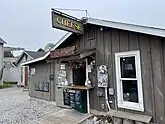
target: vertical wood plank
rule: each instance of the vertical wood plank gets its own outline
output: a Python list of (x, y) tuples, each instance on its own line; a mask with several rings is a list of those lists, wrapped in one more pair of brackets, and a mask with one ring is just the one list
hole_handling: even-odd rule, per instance
[(129, 50), (129, 46), (128, 35), (128, 31), (126, 31), (120, 30), (120, 52), (127, 51)]
[(90, 44), (91, 42), (91, 48), (97, 47), (96, 46), (96, 27), (94, 26), (90, 26), (94, 29), (92, 30), (94, 34), (94, 39), (91, 39)]
[(152, 61), (152, 69), (154, 85), (154, 89), (155, 103), (156, 103), (155, 107), (156, 111), (156, 122), (163, 123), (165, 123), (164, 108), (164, 102), (163, 89), (164, 91), (163, 86), (164, 81), (163, 83), (162, 70), (162, 47), (161, 47), (162, 45), (158, 37), (152, 36), (150, 36), (151, 53)]
[[(102, 59), (98, 57), (101, 56), (100, 49), (100, 31), (98, 26), (96, 29), (96, 74), (97, 72), (97, 67), (100, 63), (100, 59)], [(95, 105), (94, 103), (95, 107), (96, 108), (99, 110), (100, 110), (100, 104), (99, 100), (100, 100), (98, 96), (96, 96), (95, 101)], [(98, 82), (97, 81), (95, 89), (95, 90), (96, 95), (99, 88), (98, 87)]]
[[(115, 53), (118, 52), (119, 52), (119, 31), (115, 29), (111, 29), (111, 42), (112, 48), (111, 46), (112, 50), (111, 48), (111, 54), (112, 58), (111, 56), (112, 61), (111, 59), (112, 63), (112, 75), (111, 73), (112, 77), (112, 86), (114, 89), (118, 89), (116, 87), (116, 76), (115, 61)], [(117, 91), (115, 91), (115, 99), (117, 102)]]
[[(98, 31), (97, 29), (98, 32), (97, 33), (98, 43), (99, 41), (98, 52), (100, 53), (100, 57), (99, 55), (97, 61), (98, 59), (98, 65), (103, 64), (105, 64), (105, 57), (104, 44), (105, 40), (104, 35), (104, 28), (102, 32), (99, 27), (99, 30)], [(102, 112), (103, 110), (101, 109), (101, 105), (104, 104), (104, 107), (105, 105), (106, 106), (105, 102), (105, 97), (104, 96), (100, 96), (99, 99), (99, 107)], [(103, 88), (99, 88), (99, 91), (104, 91), (104, 89)], [(105, 107), (104, 111), (106, 108), (106, 107)]]
[(138, 33), (131, 32), (130, 31), (128, 35), (129, 39), (128, 42), (129, 40), (129, 49), (130, 51), (135, 50), (139, 50), (138, 36)]
[(152, 93), (153, 95), (152, 90), (153, 90), (151, 86), (152, 82), (151, 66), (150, 49), (149, 37), (148, 35), (140, 34), (139, 35), (139, 45), (140, 49), (141, 65), (142, 80), (143, 92), (144, 106), (145, 110), (145, 114), (152, 116), (153, 114), (153, 108), (154, 104), (152, 102), (153, 100)]
[[(163, 51), (162, 50), (163, 63), (163, 82), (165, 81), (165, 38), (160, 39), (162, 40), (162, 49)], [(165, 90), (165, 83), (163, 83), (163, 90), (164, 88)], [(164, 94), (164, 101), (165, 99), (165, 91), (163, 92)], [(164, 110), (165, 112), (165, 108), (164, 106)], [(165, 104), (164, 105), (165, 107)]]
[(110, 34), (108, 30), (105, 30), (103, 36), (104, 34), (104, 54), (105, 52), (104, 56), (105, 60), (105, 64), (108, 65), (109, 63), (108, 64), (108, 59), (110, 55), (109, 51), (110, 47), (109, 49), (110, 45), (109, 47), (110, 38)]
[(88, 49), (90, 45), (88, 40), (87, 39), (87, 28), (88, 30), (87, 25), (86, 26), (85, 24), (84, 29), (86, 32), (84, 32), (83, 39), (84, 45), (84, 49), (88, 47)]
[(80, 48), (83, 49), (84, 47), (84, 35), (81, 35), (80, 38)]
[[(105, 45), (104, 43), (105, 57), (105, 63), (108, 67), (108, 78), (109, 76), (108, 81), (108, 87), (113, 88), (115, 88), (112, 86), (114, 86), (112, 78), (112, 72), (113, 74), (112, 67), (112, 52), (111, 37), (111, 30), (110, 29), (106, 29), (104, 32), (104, 38), (105, 40), (104, 41)], [(114, 97), (111, 97), (108, 99), (114, 102), (111, 104), (111, 108), (113, 108), (114, 110), (115, 106), (115, 102), (113, 98)]]
[(104, 49), (104, 38), (103, 31), (100, 31), (100, 29), (98, 26), (97, 31), (97, 52), (98, 50), (97, 59), (97, 63), (98, 65), (103, 64), (105, 64), (104, 57), (105, 54), (103, 53), (105, 52)]

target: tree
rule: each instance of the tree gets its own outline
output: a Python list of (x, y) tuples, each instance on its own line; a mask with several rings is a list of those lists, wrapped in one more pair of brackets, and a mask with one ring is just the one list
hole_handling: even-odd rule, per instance
[(51, 50), (54, 46), (54, 44), (53, 43), (49, 43), (44, 47), (44, 51), (47, 52)]
[(41, 48), (40, 48), (36, 51), (39, 52), (43, 52), (45, 51)]

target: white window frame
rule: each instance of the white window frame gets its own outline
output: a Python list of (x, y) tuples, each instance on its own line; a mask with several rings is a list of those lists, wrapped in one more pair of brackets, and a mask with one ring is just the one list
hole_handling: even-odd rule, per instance
[[(137, 51), (133, 51), (123, 52), (115, 53), (115, 58), (116, 70), (116, 74), (117, 90), (117, 95), (118, 107), (120, 108), (124, 108), (138, 111), (142, 111), (142, 112), (144, 111), (143, 96), (142, 82), (141, 73), (140, 55), (140, 51), (139, 50)], [(130, 102), (126, 101), (123, 101), (123, 95), (122, 80), (124, 79), (123, 77), (121, 81), (121, 75), (120, 62), (120, 58), (123, 57), (133, 57), (131, 56), (135, 56), (135, 60), (136, 72), (136, 78), (134, 79), (129, 78), (125, 78), (125, 79), (130, 80), (137, 80), (138, 93), (138, 97), (139, 103)]]

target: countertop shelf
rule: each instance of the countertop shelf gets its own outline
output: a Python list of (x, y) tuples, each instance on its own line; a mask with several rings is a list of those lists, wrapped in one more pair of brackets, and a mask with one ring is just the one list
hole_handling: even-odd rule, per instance
[(58, 86), (58, 88), (62, 88), (71, 89), (78, 89), (82, 90), (80, 89), (84, 90), (88, 90), (93, 88), (94, 87), (87, 86), (73, 85), (67, 85), (69, 86), (64, 85), (62, 86)]

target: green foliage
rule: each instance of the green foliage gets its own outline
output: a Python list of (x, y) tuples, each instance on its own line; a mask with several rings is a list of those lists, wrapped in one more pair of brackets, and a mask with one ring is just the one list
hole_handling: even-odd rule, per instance
[(12, 87), (12, 85), (7, 83), (2, 84), (4, 85), (0, 85), (0, 89), (8, 88)]
[(51, 50), (54, 46), (54, 44), (53, 43), (49, 43), (44, 47), (44, 51), (47, 52)]

